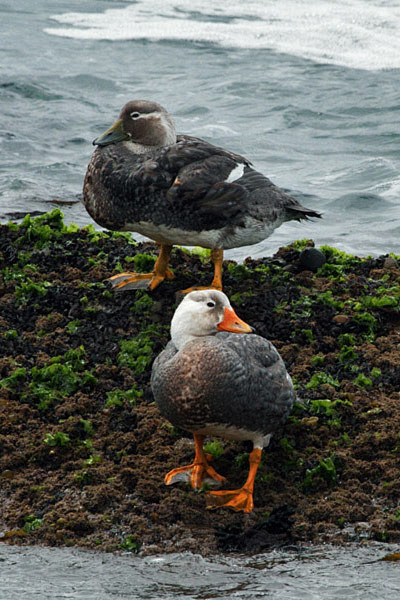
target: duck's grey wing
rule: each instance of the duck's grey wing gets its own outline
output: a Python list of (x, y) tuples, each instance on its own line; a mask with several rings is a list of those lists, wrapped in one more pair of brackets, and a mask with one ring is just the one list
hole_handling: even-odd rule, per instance
[(248, 193), (243, 187), (226, 181), (239, 164), (247, 164), (244, 158), (197, 139), (182, 135), (176, 144), (138, 155), (132, 153), (122, 144), (110, 145), (96, 149), (89, 164), (84, 184), (83, 196), (85, 205), (89, 213), (101, 225), (110, 229), (122, 229), (129, 224), (145, 221), (153, 224), (193, 231), (199, 231), (223, 227), (232, 221), (240, 223), (245, 206), (243, 201)]
[(253, 334), (246, 335), (223, 332), (218, 332), (217, 337), (225, 341), (225, 346), (229, 347), (230, 351), (235, 353), (236, 357), (232, 360), (239, 372), (233, 385), (240, 390), (240, 394), (236, 394), (238, 410), (251, 410), (252, 418), (262, 423), (264, 428), (271, 426), (270, 432), (274, 431), (280, 424), (284, 422), (291, 409), (296, 397), (291, 378), (279, 353), (270, 341), (260, 336)]
[(321, 213), (303, 206), (298, 201), (272, 182), (269, 178), (254, 169), (250, 166), (246, 166), (241, 177), (234, 181), (235, 184), (245, 189), (247, 194), (247, 208), (248, 212), (252, 217), (261, 221), (268, 221), (273, 222), (279, 219), (283, 221), (294, 220), (307, 220), (311, 217), (321, 218)]

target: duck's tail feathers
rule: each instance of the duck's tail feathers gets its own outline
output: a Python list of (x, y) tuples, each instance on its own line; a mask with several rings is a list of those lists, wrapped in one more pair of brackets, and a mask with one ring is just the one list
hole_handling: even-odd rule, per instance
[(299, 220), (297, 221), (306, 220), (310, 220), (310, 218), (322, 218), (322, 214), (319, 212), (305, 207), (301, 205), (294, 205), (292, 206), (287, 206), (286, 208), (289, 214), (291, 220)]

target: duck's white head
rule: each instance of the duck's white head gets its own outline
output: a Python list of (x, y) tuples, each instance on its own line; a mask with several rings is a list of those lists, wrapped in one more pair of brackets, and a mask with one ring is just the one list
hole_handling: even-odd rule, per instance
[(174, 315), (171, 322), (171, 338), (174, 344), (179, 350), (189, 341), (193, 339), (216, 334), (219, 331), (228, 331), (238, 333), (250, 333), (253, 329), (236, 315), (230, 304), (228, 297), (222, 292), (212, 289), (207, 290), (194, 291), (187, 294), (175, 311)]
[(176, 133), (174, 123), (168, 112), (160, 105), (154, 102), (143, 100), (135, 100), (127, 103), (121, 110), (118, 120), (104, 133), (94, 140), (93, 145), (104, 146), (121, 142), (125, 142), (130, 150), (135, 153), (143, 153), (155, 148), (171, 145), (176, 142)]

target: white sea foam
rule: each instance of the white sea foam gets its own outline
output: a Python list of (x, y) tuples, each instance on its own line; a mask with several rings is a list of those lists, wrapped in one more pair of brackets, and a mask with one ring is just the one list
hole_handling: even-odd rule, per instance
[(107, 10), (103, 13), (68, 13), (51, 17), (62, 26), (44, 29), (49, 34), (82, 39), (121, 40), (145, 39), (152, 40), (183, 40), (213, 43), (224, 47), (268, 49), (313, 60), (320, 63), (330, 63), (350, 67), (370, 70), (400, 67), (400, 5), (399, 1), (375, 0), (255, 0), (245, 2), (241, 0), (214, 0), (212, 4), (207, 0), (140, 0), (123, 8)]

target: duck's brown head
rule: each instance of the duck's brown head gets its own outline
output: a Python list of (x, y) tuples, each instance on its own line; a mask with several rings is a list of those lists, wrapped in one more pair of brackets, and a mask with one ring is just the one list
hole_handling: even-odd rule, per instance
[(135, 100), (129, 102), (122, 108), (118, 120), (105, 132), (93, 141), (93, 145), (104, 146), (125, 141), (130, 142), (139, 147), (149, 148), (160, 147), (170, 145), (176, 142), (176, 134), (174, 124), (172, 119), (166, 110), (160, 105), (154, 102), (143, 100)]

